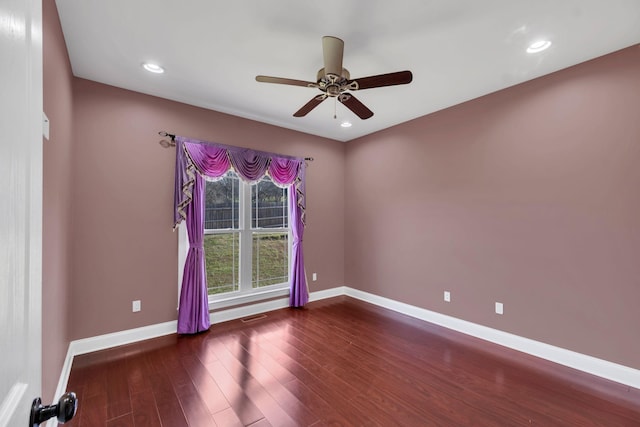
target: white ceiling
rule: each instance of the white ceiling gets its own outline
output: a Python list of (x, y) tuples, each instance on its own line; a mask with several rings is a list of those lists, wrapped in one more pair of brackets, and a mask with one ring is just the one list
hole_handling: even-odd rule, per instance
[[(328, 0), (313, 2), (298, 0), (252, 0), (238, 1), (198, 0), (56, 0), (74, 76), (337, 140), (347, 141), (635, 44), (640, 43), (640, 0), (360, 0)], [(345, 41), (343, 66), (356, 78), (410, 69), (414, 75), (412, 84), (359, 91), (356, 96), (376, 114), (363, 121), (342, 105), (337, 105), (337, 120), (333, 120), (334, 102), (328, 99), (302, 119), (291, 115), (320, 91), (316, 89), (255, 82), (257, 74), (313, 81), (323, 64), (321, 38), (324, 34), (340, 37)], [(529, 44), (540, 39), (552, 40), (552, 48), (537, 54), (525, 53)], [(150, 74), (140, 66), (144, 61), (155, 61), (167, 70), (160, 75)], [(354, 125), (347, 129), (339, 127), (342, 120), (349, 120)]]

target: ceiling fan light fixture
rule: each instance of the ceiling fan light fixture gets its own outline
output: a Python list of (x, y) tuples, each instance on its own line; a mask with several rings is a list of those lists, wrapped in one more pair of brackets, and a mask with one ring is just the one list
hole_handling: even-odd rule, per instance
[(164, 68), (154, 63), (146, 62), (142, 64), (142, 65), (144, 69), (152, 73), (159, 74), (161, 74), (165, 72)]
[(344, 128), (348, 128), (352, 126), (352, 123), (351, 123), (347, 121), (343, 121), (340, 126)]
[(551, 41), (547, 40), (538, 40), (538, 41), (531, 43), (527, 49), (527, 53), (537, 53), (543, 51), (547, 49), (552, 45)]

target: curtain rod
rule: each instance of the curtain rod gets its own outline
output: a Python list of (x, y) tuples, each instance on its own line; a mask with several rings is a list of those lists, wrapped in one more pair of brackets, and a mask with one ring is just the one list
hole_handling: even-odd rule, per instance
[[(169, 137), (171, 141), (160, 141), (160, 145), (164, 147), (165, 148), (173, 147), (176, 145), (175, 140), (176, 135), (174, 134), (169, 133), (165, 131), (161, 131), (157, 133), (163, 137)], [(314, 157), (305, 157), (304, 160), (307, 161), (314, 161)]]

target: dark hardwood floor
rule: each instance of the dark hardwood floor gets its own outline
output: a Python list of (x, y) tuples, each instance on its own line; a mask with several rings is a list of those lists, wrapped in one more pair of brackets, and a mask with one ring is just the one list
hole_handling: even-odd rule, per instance
[(213, 325), (209, 331), (195, 336), (169, 336), (75, 357), (67, 390), (75, 391), (79, 398), (78, 415), (68, 425), (77, 427), (120, 426), (351, 426), (635, 426), (640, 426), (640, 391), (349, 298), (340, 297), (309, 304), (306, 309), (284, 309), (268, 313), (264, 318)]

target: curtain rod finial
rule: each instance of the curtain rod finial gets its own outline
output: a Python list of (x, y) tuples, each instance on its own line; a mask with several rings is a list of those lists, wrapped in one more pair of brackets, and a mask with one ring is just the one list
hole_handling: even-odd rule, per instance
[(161, 131), (157, 133), (160, 134), (158, 135), (165, 137), (170, 137), (172, 141), (174, 141), (176, 136), (175, 134), (172, 134), (165, 131)]
[(161, 131), (157, 133), (163, 137), (169, 137), (171, 141), (162, 140), (158, 143), (165, 148), (167, 148), (172, 147), (176, 145), (175, 140), (175, 135), (169, 133), (165, 131)]

